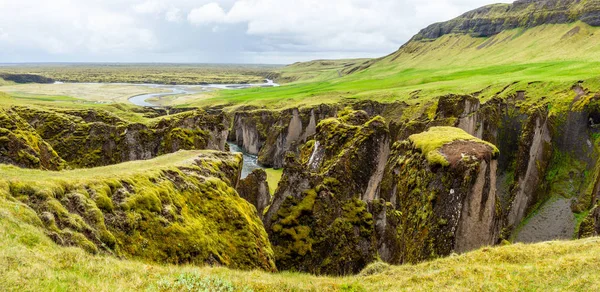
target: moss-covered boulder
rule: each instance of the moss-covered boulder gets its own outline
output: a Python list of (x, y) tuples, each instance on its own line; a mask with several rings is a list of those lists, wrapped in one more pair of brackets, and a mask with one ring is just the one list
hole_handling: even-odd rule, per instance
[(383, 237), (379, 246), (379, 252), (383, 260), (394, 263), (416, 262), (450, 254), (454, 252), (463, 252), (487, 245), (494, 245), (498, 239), (502, 216), (497, 208), (498, 200), (496, 193), (496, 176), (498, 151), (495, 146), (471, 136), (459, 128), (445, 127), (433, 127), (429, 131), (412, 136), (406, 141), (394, 143), (381, 188), (381, 197), (386, 201), (387, 217), (383, 224)]
[(237, 190), (240, 196), (250, 203), (256, 207), (258, 215), (262, 220), (263, 217), (263, 213), (266, 207), (270, 204), (271, 196), (269, 191), (269, 187), (267, 181), (267, 173), (262, 169), (256, 169), (251, 173), (244, 179), (240, 180), (237, 187)]
[(339, 118), (326, 119), (320, 122), (316, 129), (315, 139), (305, 143), (298, 156), (288, 156), (282, 179), (264, 221), (275, 251), (278, 268), (322, 274), (342, 274), (357, 273), (365, 266), (377, 258), (376, 243), (375, 220), (369, 209), (372, 202), (377, 200), (377, 191), (388, 155), (389, 147), (389, 133), (383, 118), (377, 117), (370, 119), (364, 111), (347, 111), (341, 113)]
[(57, 172), (23, 169), (12, 166), (0, 166), (0, 195), (9, 200), (17, 200), (27, 205), (36, 212), (48, 236), (61, 245), (81, 247), (91, 253), (105, 253), (127, 258), (135, 258), (150, 261), (177, 264), (220, 265), (233, 268), (275, 270), (273, 253), (265, 231), (254, 207), (240, 197), (234, 188), (238, 181), (242, 164), (241, 155), (209, 151), (183, 151), (150, 160), (132, 162), (106, 167)]
[[(203, 110), (191, 111), (155, 119), (145, 123), (132, 123), (102, 109), (47, 109), (16, 106), (3, 111), (12, 115), (7, 119), (18, 121), (21, 125), (19, 135), (13, 131), (14, 135), (37, 137), (39, 141), (30, 141), (34, 149), (41, 147), (42, 155), (46, 152), (53, 153), (45, 147), (50, 145), (52, 150), (72, 168), (103, 166), (129, 161), (147, 159), (181, 150), (207, 149), (224, 150), (228, 132), (228, 120), (224, 114), (209, 114)], [(15, 154), (5, 151), (7, 159), (3, 159), (8, 163), (31, 168), (39, 168), (35, 163), (22, 163)], [(12, 139), (5, 130), (3, 142), (10, 141), (14, 145), (18, 140)], [(56, 169), (43, 162), (41, 168)]]

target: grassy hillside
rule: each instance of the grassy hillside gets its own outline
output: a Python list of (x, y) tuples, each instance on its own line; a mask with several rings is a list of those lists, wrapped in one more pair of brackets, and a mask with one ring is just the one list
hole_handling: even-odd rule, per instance
[(159, 265), (135, 261), (119, 260), (112, 257), (99, 255), (93, 256), (77, 248), (59, 247), (43, 234), (33, 223), (38, 219), (31, 210), (22, 204), (2, 197), (0, 201), (0, 275), (2, 291), (126, 291), (137, 290), (160, 291), (179, 291), (189, 286), (212, 291), (332, 291), (465, 290), (581, 290), (592, 291), (600, 289), (600, 239), (594, 238), (570, 242), (552, 242), (533, 245), (514, 245), (496, 248), (486, 248), (460, 256), (456, 256), (417, 265), (393, 266), (377, 263), (365, 269), (361, 275), (342, 278), (318, 277), (304, 274), (286, 273), (275, 274), (257, 271), (247, 272), (230, 270), (223, 268)]
[(339, 60), (316, 60), (308, 62), (300, 62), (275, 70), (275, 74), (272, 75), (278, 83), (303, 82), (312, 82), (340, 78), (347, 74), (347, 70), (356, 66), (369, 60), (370, 59), (343, 59)]
[(411, 41), (396, 52), (380, 60), (364, 64), (368, 68), (340, 78), (330, 79), (324, 78), (314, 82), (298, 82), (276, 88), (255, 88), (237, 91), (222, 91), (188, 103), (202, 106), (219, 104), (232, 105), (254, 105), (272, 107), (289, 107), (347, 100), (368, 99), (383, 101), (401, 100), (413, 104), (426, 102), (438, 96), (450, 93), (461, 94), (478, 93), (480, 98), (486, 99), (496, 96), (504, 97), (512, 95), (521, 90), (526, 90), (529, 104), (538, 101), (542, 96), (555, 103), (570, 103), (569, 97), (576, 96), (570, 89), (577, 81), (585, 81), (583, 85), (593, 92), (600, 90), (600, 73), (597, 69), (600, 63), (600, 28), (578, 23), (543, 25), (531, 28), (515, 28), (490, 37), (474, 37), (463, 34), (448, 34), (434, 40)]

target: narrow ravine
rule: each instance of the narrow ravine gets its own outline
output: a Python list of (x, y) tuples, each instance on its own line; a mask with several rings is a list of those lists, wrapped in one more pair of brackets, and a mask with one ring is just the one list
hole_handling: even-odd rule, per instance
[(242, 148), (235, 144), (230, 142), (228, 142), (228, 144), (232, 153), (242, 153), (243, 155), (243, 167), (241, 177), (243, 179), (247, 177), (253, 170), (263, 168), (263, 167), (258, 164), (258, 157), (254, 155), (251, 155), (243, 151)]

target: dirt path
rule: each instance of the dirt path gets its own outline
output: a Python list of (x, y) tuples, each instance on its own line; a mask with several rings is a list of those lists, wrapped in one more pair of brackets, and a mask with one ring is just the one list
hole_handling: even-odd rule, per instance
[(543, 205), (537, 214), (533, 216), (520, 231), (516, 238), (515, 242), (531, 243), (564, 239), (572, 239), (575, 228), (576, 220), (571, 210), (570, 205), (571, 204), (569, 199), (560, 198), (559, 200), (550, 201)]

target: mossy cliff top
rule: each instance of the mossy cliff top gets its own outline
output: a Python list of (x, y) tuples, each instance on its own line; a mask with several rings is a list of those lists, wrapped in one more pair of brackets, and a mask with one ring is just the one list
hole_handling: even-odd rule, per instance
[(528, 28), (546, 24), (561, 24), (581, 21), (592, 26), (600, 26), (600, 1), (596, 0), (581, 1), (577, 0), (520, 0), (510, 4), (495, 4), (482, 7), (468, 12), (450, 21), (432, 24), (418, 33), (412, 40), (433, 39), (452, 33), (469, 34), (475, 37), (488, 37), (499, 33), (503, 31), (518, 28)]
[(453, 165), (460, 160), (469, 159), (473, 157), (480, 159), (487, 156), (496, 157), (499, 155), (499, 150), (495, 145), (477, 138), (467, 133), (463, 129), (452, 127), (431, 127), (428, 131), (410, 136), (409, 139), (417, 149), (418, 148), (424, 156), (425, 155), (429, 163), (433, 165), (438, 164), (444, 166), (448, 166)]
[(238, 181), (242, 160), (241, 155), (212, 151), (183, 151), (146, 161), (138, 161), (97, 168), (57, 172), (22, 169), (12, 166), (0, 166), (0, 198), (25, 204), (37, 214), (34, 224), (43, 229), (47, 235), (60, 245), (80, 247), (93, 254), (104, 253), (126, 258), (138, 258), (159, 263), (224, 265), (233, 268), (275, 270), (271, 247), (264, 229), (254, 207), (239, 197), (234, 188)]

